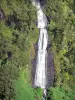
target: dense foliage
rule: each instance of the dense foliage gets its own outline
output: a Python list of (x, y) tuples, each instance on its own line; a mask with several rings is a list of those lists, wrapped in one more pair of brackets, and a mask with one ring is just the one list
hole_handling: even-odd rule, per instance
[(51, 100), (75, 100), (75, 93), (74, 95), (75, 87), (75, 11), (74, 13), (75, 9), (75, 4), (74, 0), (47, 0), (46, 3), (47, 3), (45, 12), (48, 17), (49, 21), (48, 28), (48, 32), (50, 36), (50, 38), (52, 42), (52, 46), (50, 50), (51, 50), (54, 56), (55, 73), (54, 87), (50, 89), (49, 88), (49, 92), (48, 99), (50, 95), (51, 96)]
[[(31, 59), (36, 56), (35, 55), (34, 45), (38, 39), (38, 30), (36, 26), (36, 11), (35, 7), (33, 7), (30, 0), (0, 0), (0, 100), (41, 100), (42, 96), (42, 91), (40, 88), (34, 89), (33, 88), (32, 89), (30, 77), (31, 79)], [(54, 85), (48, 89), (48, 94), (47, 99), (50, 100), (75, 100), (75, 1), (73, 0), (46, 0), (45, 3), (45, 9), (43, 9), (48, 18), (48, 32), (52, 45), (50, 49), (54, 57), (55, 77), (54, 81)]]
[[(34, 53), (34, 44), (36, 43), (38, 36), (38, 29), (37, 29), (35, 24), (36, 16), (35, 9), (32, 5), (30, 1), (24, 0), (0, 0), (0, 100), (13, 100), (15, 96), (16, 100), (24, 100), (23, 97), (20, 97), (20, 99), (18, 99), (17, 95), (19, 95), (18, 91), (17, 93), (16, 93), (18, 86), (18, 84), (21, 85), (23, 85), (16, 82), (15, 84), (16, 79), (18, 82), (18, 78), (22, 76), (19, 74), (21, 69), (22, 69), (26, 70), (24, 69), (29, 68), (30, 70), (30, 61)], [(29, 85), (25, 85), (25, 87), (29, 88)], [(19, 91), (21, 90), (21, 87), (22, 86), (19, 86)], [(34, 95), (33, 92), (31, 97), (33, 98)], [(30, 95), (28, 92), (27, 90), (27, 94)], [(28, 98), (25, 100), (29, 100)], [(16, 84), (17, 86), (13, 85)], [(22, 91), (20, 92), (21, 93)]]

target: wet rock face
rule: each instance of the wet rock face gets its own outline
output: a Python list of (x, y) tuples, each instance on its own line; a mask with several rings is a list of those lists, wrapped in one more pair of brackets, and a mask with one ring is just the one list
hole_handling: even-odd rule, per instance
[(48, 87), (53, 85), (54, 79), (54, 64), (53, 57), (52, 53), (48, 52), (47, 61), (47, 76), (46, 74), (47, 78), (47, 87), (45, 88), (49, 88)]
[(5, 15), (2, 9), (0, 9), (0, 19), (4, 19), (5, 17)]
[(47, 0), (36, 0), (36, 2), (40, 2), (41, 6), (43, 7), (45, 5), (45, 1)]
[(32, 86), (35, 88), (34, 82), (36, 69), (36, 61), (37, 57), (38, 45), (38, 41), (35, 45), (34, 43), (35, 54), (36, 54), (34, 59), (31, 60), (32, 68), (32, 74), (31, 72), (32, 76), (31, 78), (32, 80)]

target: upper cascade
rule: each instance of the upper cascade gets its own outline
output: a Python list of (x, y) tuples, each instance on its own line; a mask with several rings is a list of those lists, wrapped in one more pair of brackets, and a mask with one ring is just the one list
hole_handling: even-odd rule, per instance
[(43, 9), (39, 9), (37, 12), (38, 20), (38, 26), (36, 27), (41, 28), (45, 28), (47, 25), (47, 19), (45, 15), (42, 10)]
[(37, 27), (40, 28), (45, 28), (47, 25), (47, 20), (46, 16), (42, 10), (40, 3), (38, 2), (33, 1), (32, 3), (37, 9), (37, 11), (38, 23)]

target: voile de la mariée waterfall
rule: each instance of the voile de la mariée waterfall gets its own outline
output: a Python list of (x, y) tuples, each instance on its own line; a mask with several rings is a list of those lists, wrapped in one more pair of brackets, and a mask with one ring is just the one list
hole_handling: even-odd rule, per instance
[(44, 89), (45, 91), (46, 86), (47, 82), (46, 84), (47, 80), (46, 75), (47, 61), (47, 50), (48, 38), (47, 29), (46, 31), (47, 23), (47, 19), (43, 11), (42, 10), (39, 0), (38, 2), (34, 0), (32, 2), (35, 7), (36, 7), (37, 11), (37, 21), (38, 21), (37, 25), (38, 23), (37, 28), (39, 28), (40, 32), (38, 43), (38, 49), (36, 63), (36, 70), (35, 74), (34, 83), (35, 87), (40, 87)]

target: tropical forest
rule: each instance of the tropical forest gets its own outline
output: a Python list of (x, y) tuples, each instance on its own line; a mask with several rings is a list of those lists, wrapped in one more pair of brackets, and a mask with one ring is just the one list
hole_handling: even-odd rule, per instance
[(0, 0), (0, 100), (75, 100), (75, 0)]

